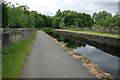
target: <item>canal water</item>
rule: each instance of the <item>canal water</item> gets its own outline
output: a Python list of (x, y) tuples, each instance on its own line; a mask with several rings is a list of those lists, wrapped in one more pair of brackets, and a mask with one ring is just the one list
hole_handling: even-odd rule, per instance
[(119, 68), (120, 70), (120, 63), (119, 65), (120, 59), (120, 48), (106, 45), (107, 44), (102, 44), (91, 41), (85, 39), (74, 37), (70, 37), (72, 36), (65, 35), (54, 33), (53, 32), (52, 37), (57, 38), (58, 41), (62, 41), (66, 43), (67, 43), (67, 47), (74, 49), (74, 51), (75, 51), (86, 57), (101, 67), (102, 69), (111, 74), (115, 77), (117, 78), (120, 76), (119, 72), (120, 72)]

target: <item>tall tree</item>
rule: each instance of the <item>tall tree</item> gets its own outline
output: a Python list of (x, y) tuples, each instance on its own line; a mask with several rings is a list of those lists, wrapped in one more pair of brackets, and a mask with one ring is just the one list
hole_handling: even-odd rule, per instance
[(95, 25), (99, 25), (105, 27), (111, 27), (109, 26), (114, 27), (115, 26), (114, 21), (116, 21), (115, 18), (112, 17), (111, 13), (109, 13), (106, 11), (101, 11), (98, 13), (95, 12), (93, 15), (93, 17), (92, 17), (95, 23)]
[(2, 2), (2, 26), (3, 28), (8, 27), (8, 13), (7, 2), (3, 1)]
[(54, 17), (53, 20), (52, 27), (56, 29), (60, 28), (60, 18), (58, 17)]
[(61, 15), (61, 10), (59, 8), (58, 11), (57, 11), (55, 16), (58, 17), (62, 16)]
[(65, 25), (64, 20), (66, 19), (62, 18), (60, 24), (60, 28), (65, 28)]

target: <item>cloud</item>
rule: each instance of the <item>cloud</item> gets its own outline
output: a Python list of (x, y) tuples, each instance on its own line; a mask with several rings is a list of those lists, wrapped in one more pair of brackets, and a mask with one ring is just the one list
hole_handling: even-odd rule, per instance
[(64, 10), (69, 10), (67, 9), (71, 10), (75, 10), (75, 11), (87, 13), (92, 14), (95, 12), (102, 11), (100, 10), (105, 10), (112, 13), (113, 14), (115, 14), (117, 12), (118, 8), (117, 3), (119, 0), (114, 0), (114, 3), (113, 0), (99, 0), (101, 1), (95, 0), (83, 0), (85, 1), (81, 0), (7, 0), (8, 2), (12, 2), (14, 4), (19, 3), (20, 5), (24, 5), (24, 4), (28, 6), (30, 9), (30, 10), (34, 10), (38, 12), (43, 14), (52, 16), (55, 15), (57, 10), (60, 9), (63, 11)]
[(111, 14), (116, 14), (114, 13), (118, 12), (118, 2), (95, 2), (94, 4), (98, 7), (97, 11), (106, 10), (109, 12), (113, 13)]

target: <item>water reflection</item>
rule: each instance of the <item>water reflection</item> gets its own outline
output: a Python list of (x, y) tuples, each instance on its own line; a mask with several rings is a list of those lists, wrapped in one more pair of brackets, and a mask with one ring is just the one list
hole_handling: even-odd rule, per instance
[(90, 41), (86, 39), (75, 37), (70, 36), (66, 35), (63, 35), (54, 33), (54, 35), (53, 36), (57, 38), (59, 41), (63, 41), (67, 43), (68, 43), (67, 47), (72, 48), (83, 47), (81, 46), (85, 47), (88, 43), (88, 45), (93, 46), (98, 49), (107, 53), (120, 57), (120, 47), (109, 46), (106, 44), (99, 43), (92, 41)]
[(89, 41), (85, 39), (74, 37), (65, 35), (59, 34), (54, 33), (52, 36), (56, 38), (60, 41), (65, 41), (63, 42), (67, 43), (67, 47), (74, 49), (75, 51), (83, 55), (84, 56), (85, 56), (91, 60), (95, 63), (99, 65), (101, 68), (110, 73), (115, 77), (118, 77), (118, 69), (119, 71), (118, 66), (119, 66), (118, 63), (120, 59), (120, 57), (119, 59), (120, 55), (119, 51), (120, 53), (120, 48), (115, 47), (106, 45), (107, 44), (101, 44), (91, 41)]

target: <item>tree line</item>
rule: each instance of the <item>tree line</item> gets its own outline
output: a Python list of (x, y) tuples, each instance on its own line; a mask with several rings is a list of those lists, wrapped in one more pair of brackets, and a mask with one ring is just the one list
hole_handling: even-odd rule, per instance
[(68, 10), (61, 11), (60, 9), (57, 11), (55, 16), (47, 16), (42, 14), (35, 11), (29, 11), (29, 7), (25, 6), (27, 5), (22, 5), (16, 4), (16, 6), (15, 6), (9, 2), (7, 2), (3, 0), (1, 4), (2, 6), (2, 27), (5, 28), (29, 28), (33, 27), (38, 28), (42, 28), (46, 27), (58, 29), (56, 28), (71, 28), (88, 27), (120, 27), (120, 19), (119, 17), (120, 15), (117, 14), (113, 16), (112, 14), (106, 11), (101, 11), (97, 13), (96, 12), (91, 16), (90, 14), (82, 13), (76, 11)]

